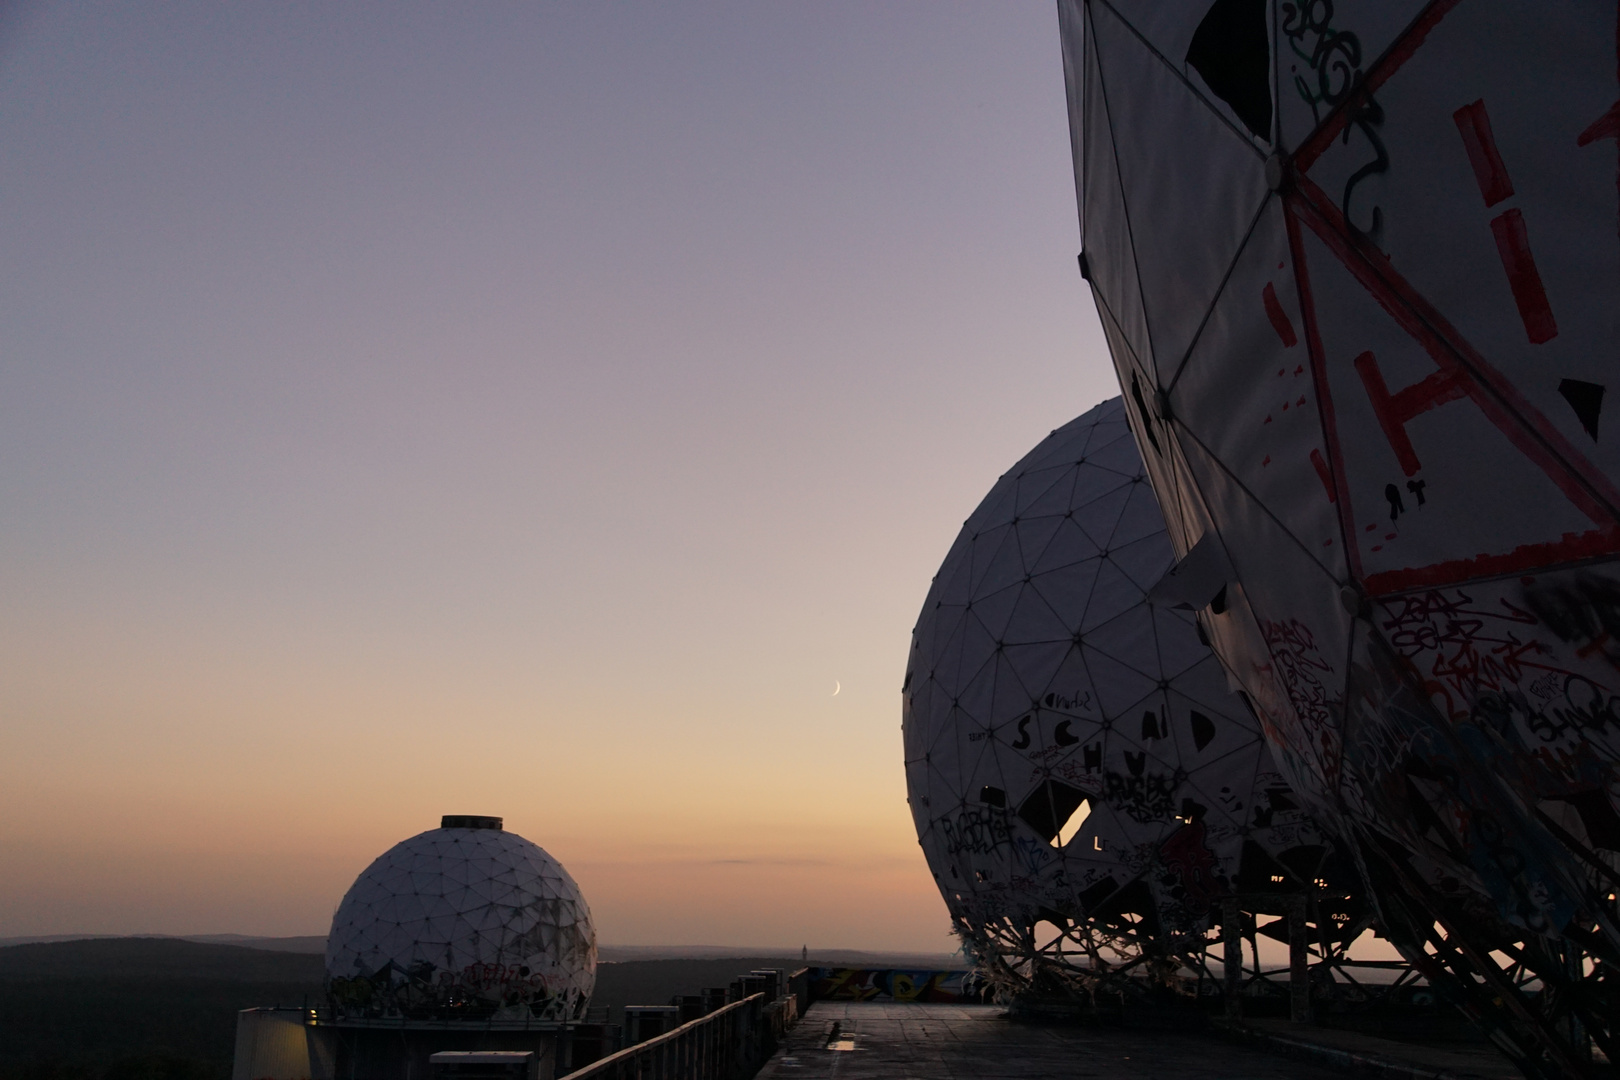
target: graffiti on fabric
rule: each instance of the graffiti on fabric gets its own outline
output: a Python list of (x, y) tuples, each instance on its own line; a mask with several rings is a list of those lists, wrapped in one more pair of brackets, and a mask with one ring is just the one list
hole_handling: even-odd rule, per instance
[(1503, 596), (1488, 597), (1489, 586), (1435, 590), (1384, 601), (1380, 626), (1397, 652), (1417, 670), (1430, 701), (1454, 722), (1476, 720), (1503, 734), (1516, 727), (1525, 747), (1544, 768), (1580, 783), (1590, 782), (1590, 771), (1607, 772), (1589, 758), (1590, 743), (1620, 740), (1620, 695), (1604, 684), (1615, 668), (1620, 632), (1620, 585), (1590, 573), (1569, 580), (1527, 583), (1518, 602)]
[(966, 808), (954, 816), (939, 819), (939, 825), (946, 838), (946, 851), (952, 854), (962, 853), (985, 854), (1010, 841), (1011, 832), (1004, 812), (992, 809)]
[(989, 987), (981, 983), (973, 972), (965, 970), (926, 970), (814, 967), (809, 970), (810, 990), (812, 1000), (843, 1000), (864, 1001), (882, 998), (903, 1002), (942, 1003), (967, 1003), (988, 1001)]
[(330, 979), (327, 993), (334, 1006), (347, 1011), (368, 1011), (398, 1009), (408, 1015), (432, 1012), (488, 1009), (503, 1006), (528, 1006), (535, 1011), (567, 1011), (580, 993), (555, 976), (543, 974), (526, 965), (474, 963), (458, 971), (444, 970), (424, 961), (407, 970), (390, 963), (373, 974)]
[(1461, 589), (1435, 590), (1385, 601), (1380, 626), (1397, 653), (1416, 664), (1425, 678), (1424, 687), (1440, 708), (1454, 720), (1466, 718), (1479, 691), (1498, 692), (1518, 686), (1530, 671), (1547, 671), (1545, 645), (1526, 635), (1526, 628), (1536, 625), (1536, 616), (1502, 598), (1494, 604), (1476, 602), (1474, 595)]
[(1312, 631), (1299, 620), (1273, 621), (1261, 619), (1259, 625), (1272, 659), (1271, 673), (1279, 679), (1303, 731), (1307, 732), (1313, 743), (1312, 749), (1329, 790), (1336, 786), (1339, 764), (1339, 742), (1334, 718), (1340, 702), (1330, 697), (1322, 676), (1333, 672), (1333, 666), (1323, 658)]
[[(1134, 771), (1128, 774), (1108, 773), (1105, 777), (1105, 799), (1110, 806), (1120, 810), (1137, 822), (1143, 824), (1160, 821), (1174, 814), (1176, 807), (1175, 793), (1179, 783), (1173, 775)], [(1128, 758), (1143, 756), (1126, 754)]]

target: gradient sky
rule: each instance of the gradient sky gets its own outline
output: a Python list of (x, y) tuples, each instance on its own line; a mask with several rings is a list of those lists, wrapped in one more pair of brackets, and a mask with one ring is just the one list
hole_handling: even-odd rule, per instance
[(946, 920), (904, 808), (898, 694), (912, 621), (957, 528), (1000, 473), (1053, 428), (1117, 391), (1075, 257), (1079, 246), (1055, 10), (1049, 2), (40, 4), (0, 20), (0, 742), (0, 936), (84, 932), (323, 934), (343, 890), (373, 856), (449, 812), (494, 814), (559, 857), (584, 887), (604, 942), (951, 949)]

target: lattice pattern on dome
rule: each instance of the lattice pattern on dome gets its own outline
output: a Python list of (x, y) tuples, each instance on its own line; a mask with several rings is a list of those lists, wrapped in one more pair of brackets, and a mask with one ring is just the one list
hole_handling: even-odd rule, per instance
[(1620, 375), (1620, 244), (1616, 144), (1620, 137), (1620, 11), (1614, 3), (1529, 5), (1509, 0), (1346, 2), (1279, 0), (1058, 0), (1086, 276), (1177, 553), (1202, 545), (1226, 561), (1228, 608), (1204, 621), (1214, 649), (1266, 721), (1281, 768), (1315, 815), (1355, 849), (1392, 941), (1493, 1027), (1531, 1075), (1585, 1075), (1593, 1038), (1612, 1061), (1620, 1052), (1620, 543), (1620, 426), (1603, 418), (1607, 386)]
[(486, 828), (438, 828), (405, 840), (380, 856), (355, 881), (335, 913), (326, 954), (328, 992), (335, 1007), (344, 1014), (447, 1019), (574, 1019), (582, 1015), (595, 984), (596, 940), (590, 913), (575, 881), (544, 849), (512, 833)]
[(1078, 920), (1091, 945), (1132, 956), (1199, 948), (1215, 902), (1243, 885), (1247, 891), (1297, 891), (1320, 872), (1325, 842), (1273, 767), (1257, 721), (1233, 693), (1189, 612), (1148, 604), (1146, 596), (1175, 560), (1120, 399), (1112, 399), (1054, 432), (999, 480), (965, 524), (938, 572), (914, 631), (903, 694), (903, 728), (909, 801), (922, 848), (959, 930), (978, 950), (1028, 950), (1036, 921)]

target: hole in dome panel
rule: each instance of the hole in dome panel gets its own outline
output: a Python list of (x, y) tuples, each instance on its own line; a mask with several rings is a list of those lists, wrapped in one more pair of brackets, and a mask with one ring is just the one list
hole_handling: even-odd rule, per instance
[[(1047, 842), (1056, 846), (1059, 837), (1077, 815), (1081, 819), (1073, 823), (1076, 830), (1089, 812), (1085, 792), (1055, 779), (1047, 779), (1036, 787), (1018, 807), (1017, 816)], [(1073, 829), (1067, 835), (1072, 838)]]

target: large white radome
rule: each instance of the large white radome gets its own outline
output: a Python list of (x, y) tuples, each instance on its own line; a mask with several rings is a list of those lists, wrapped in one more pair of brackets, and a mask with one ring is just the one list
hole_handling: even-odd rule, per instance
[(445, 818), (446, 824), (478, 826), (438, 828), (402, 841), (374, 861), (355, 881), (335, 914), (326, 952), (328, 987), (335, 1004), (344, 1011), (425, 1018), (568, 1019), (582, 1015), (595, 983), (596, 941), (590, 913), (578, 886), (563, 867), (539, 846), (503, 829), (494, 818)]
[(1215, 651), (1264, 719), (1280, 765), (1317, 819), (1353, 847), (1388, 938), (1461, 1001), (1532, 1076), (1587, 1074), (1593, 1037), (1610, 1059), (1620, 1057), (1620, 995), (1610, 967), (1620, 954), (1620, 423), (1613, 415), (1620, 359), (1616, 141), (1620, 135), (1616, 5), (1423, 0), (1059, 0), (1083, 245), (1081, 262), (1175, 548), (1192, 566), (1181, 577)]
[(1001, 478), (965, 524), (941, 567), (916, 625), (903, 693), (903, 728), (909, 800), (922, 847), (959, 931), (980, 951), (1029, 958), (1035, 923), (1046, 920), (1070, 937), (1045, 955), (1065, 969), (1064, 951), (1095, 957), (1097, 919), (1138, 928), (1122, 937), (1109, 930), (1116, 951), (1175, 952), (1183, 935), (1200, 935), (1218, 898), (1242, 891), (1295, 892), (1319, 874), (1328, 849), (1275, 770), (1257, 721), (1235, 694), (1188, 611), (1148, 604), (1147, 594), (1174, 563), (1173, 551), (1120, 400), (1116, 397), (1055, 431)]

